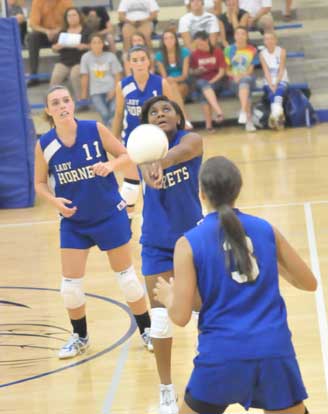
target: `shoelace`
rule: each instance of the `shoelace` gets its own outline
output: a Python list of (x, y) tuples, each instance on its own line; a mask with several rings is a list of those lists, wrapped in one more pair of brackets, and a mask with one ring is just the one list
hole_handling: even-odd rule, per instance
[(81, 342), (79, 337), (73, 336), (69, 339), (69, 340), (67, 344), (66, 343), (65, 348), (69, 348), (68, 349), (72, 347), (79, 348), (79, 347), (84, 344)]
[(165, 404), (166, 405), (170, 405), (171, 402), (176, 400), (175, 399), (171, 394), (173, 393), (170, 390), (166, 389), (162, 389), (161, 392), (161, 403)]

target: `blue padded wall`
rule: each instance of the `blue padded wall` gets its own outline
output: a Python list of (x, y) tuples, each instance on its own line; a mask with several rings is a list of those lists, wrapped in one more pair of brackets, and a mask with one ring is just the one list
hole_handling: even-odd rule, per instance
[(31, 207), (34, 202), (34, 193), (33, 180), (35, 133), (27, 98), (21, 51), (19, 29), (15, 18), (0, 18), (0, 208), (16, 208)]

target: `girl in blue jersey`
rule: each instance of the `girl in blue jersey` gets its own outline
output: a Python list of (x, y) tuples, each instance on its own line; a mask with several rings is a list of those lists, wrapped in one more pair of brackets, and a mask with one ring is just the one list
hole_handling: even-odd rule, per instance
[[(133, 129), (140, 124), (140, 117), (142, 105), (149, 99), (154, 96), (165, 95), (172, 97), (171, 88), (167, 81), (160, 76), (150, 73), (151, 59), (148, 49), (142, 45), (138, 45), (131, 48), (128, 53), (128, 59), (132, 75), (125, 77), (117, 84), (116, 91), (116, 107), (113, 125), (113, 132), (116, 137), (120, 137), (126, 147), (129, 137)], [(132, 166), (126, 173), (121, 192), (122, 196), (127, 201), (129, 215), (132, 217), (134, 206), (138, 198), (140, 181), (136, 166)]]
[(144, 275), (151, 305), (151, 333), (160, 381), (160, 414), (174, 414), (178, 412), (175, 393), (171, 377), (171, 361), (172, 331), (167, 311), (158, 301), (153, 298), (152, 291), (159, 275), (168, 281), (173, 275), (173, 251), (176, 240), (193, 227), (202, 219), (202, 212), (199, 198), (198, 177), (203, 152), (202, 139), (198, 134), (184, 130), (185, 122), (182, 110), (176, 103), (171, 101), (165, 96), (151, 98), (142, 108), (141, 123), (148, 123), (157, 125), (165, 132), (169, 141), (169, 151), (165, 158), (157, 162), (140, 166), (144, 183), (143, 218), (141, 241), (142, 247), (142, 271)]
[(233, 207), (242, 186), (241, 174), (232, 162), (223, 157), (213, 157), (202, 166), (200, 177), (201, 193), (209, 212), (199, 226), (185, 233), (175, 246), (174, 261), (175, 279), (167, 283), (162, 277), (154, 290), (155, 298), (166, 306), (174, 323), (184, 327), (190, 319), (195, 295), (198, 291), (202, 301), (199, 319), (199, 353), (194, 360), (194, 368), (186, 390), (184, 403), (179, 414), (203, 413), (210, 414), (223, 413), (230, 404), (239, 403), (247, 410), (251, 407), (263, 409), (265, 413), (308, 414), (303, 402), (307, 395), (300, 373), (287, 322), (286, 307), (279, 290), (278, 271), (292, 285), (303, 290), (314, 291), (318, 283), (308, 267), (279, 232), (263, 219), (245, 214)]
[[(36, 146), (35, 171), (35, 187), (38, 194), (52, 204), (60, 212), (60, 236), (62, 271), (61, 293), (73, 327), (73, 335), (59, 352), (59, 358), (70, 358), (85, 351), (89, 344), (87, 328), (83, 280), (89, 249), (95, 245), (106, 252), (111, 266), (117, 278), (120, 287), (134, 315), (146, 346), (151, 349), (149, 338), (150, 319), (147, 309), (143, 287), (138, 279), (132, 264), (129, 241), (131, 236), (127, 214), (125, 209), (126, 204), (118, 192), (118, 186), (113, 172), (129, 165), (130, 161), (125, 149), (106, 127), (95, 121), (81, 121), (74, 118), (74, 104), (68, 90), (62, 86), (54, 86), (47, 94), (45, 111), (53, 127), (50, 131), (42, 136)], [(108, 162), (106, 150), (115, 158)], [(48, 178), (52, 188), (48, 184)]]

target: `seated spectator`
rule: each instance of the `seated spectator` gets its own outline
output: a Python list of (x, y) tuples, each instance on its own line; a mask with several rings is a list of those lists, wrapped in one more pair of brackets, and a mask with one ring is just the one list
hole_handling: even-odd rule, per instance
[(191, 50), (192, 48), (192, 39), (195, 34), (200, 31), (205, 30), (209, 35), (209, 39), (212, 45), (215, 47), (218, 41), (219, 29), (217, 18), (212, 14), (204, 11), (204, 7), (203, 0), (190, 0), (190, 12), (182, 16), (179, 21), (179, 26), (178, 31), (181, 35), (183, 40), (184, 46)]
[(248, 13), (244, 10), (239, 8), (239, 4), (238, 0), (225, 0), (226, 8), (226, 12), (221, 14), (219, 17), (220, 35), (220, 41), (224, 48), (229, 45), (234, 43), (234, 33), (235, 29), (239, 26), (247, 26), (248, 22)]
[(115, 91), (116, 85), (120, 80), (122, 71), (122, 67), (115, 54), (111, 52), (104, 52), (104, 40), (98, 33), (91, 36), (90, 46), (91, 50), (82, 56), (80, 68), (81, 78), (81, 98), (86, 99), (90, 95), (91, 100), (97, 111), (101, 116), (102, 120), (105, 125), (110, 126), (115, 112)]
[(19, 26), (21, 38), (21, 43), (23, 47), (25, 43), (25, 37), (27, 33), (27, 23), (25, 17), (24, 11), (22, 6), (22, 2), (18, 0), (8, 0), (8, 17), (15, 17)]
[[(222, 0), (204, 0), (204, 10), (217, 16), (219, 16), (222, 12)], [(190, 0), (184, 0), (184, 2), (189, 12), (190, 10)]]
[(254, 72), (254, 61), (257, 52), (255, 47), (249, 44), (248, 43), (248, 32), (246, 28), (242, 27), (238, 27), (235, 31), (235, 44), (226, 47), (224, 51), (225, 59), (227, 66), (227, 71), (231, 84), (233, 90), (238, 94), (241, 106), (241, 110), (239, 116), (238, 123), (242, 124), (246, 124), (246, 131), (250, 132), (254, 132), (256, 129), (252, 121), (251, 100), (251, 92), (254, 86), (255, 81)]
[(123, 42), (124, 50), (127, 52), (131, 46), (130, 41), (131, 35), (137, 31), (143, 33), (146, 39), (146, 43), (149, 49), (152, 50), (151, 37), (153, 29), (153, 21), (157, 19), (159, 8), (156, 0), (139, 0), (137, 3), (129, 0), (121, 0), (118, 7), (119, 21), (123, 24), (122, 28)]
[(212, 121), (212, 112), (214, 111), (216, 118), (216, 122), (221, 123), (224, 119), (223, 112), (220, 106), (216, 94), (223, 88), (223, 79), (225, 75), (225, 71), (226, 65), (223, 53), (221, 49), (212, 45), (209, 40), (209, 34), (205, 31), (201, 31), (196, 33), (194, 37), (195, 43), (195, 49), (191, 55), (191, 63), (192, 73), (196, 78), (196, 87), (201, 92), (204, 99), (202, 102), (202, 108), (204, 113), (206, 129), (210, 132), (213, 132)]
[(283, 129), (285, 120), (283, 108), (283, 100), (288, 87), (288, 76), (286, 68), (286, 50), (278, 45), (276, 34), (273, 32), (268, 32), (264, 34), (264, 42), (265, 48), (260, 53), (260, 60), (265, 77), (265, 84), (264, 89), (269, 99), (271, 106), (271, 113), (269, 119), (269, 127), (275, 129)]
[(108, 45), (110, 51), (114, 53), (116, 52), (116, 48), (114, 34), (114, 28), (110, 20), (110, 17), (105, 7), (103, 6), (95, 6), (93, 7), (82, 7), (82, 12), (85, 17), (85, 25), (89, 28), (90, 34), (96, 32), (103, 37), (105, 41)]
[(271, 31), (273, 30), (274, 24), (273, 18), (271, 13), (272, 5), (272, 0), (239, 0), (239, 7), (249, 13), (248, 22), (248, 29), (254, 29), (258, 30), (262, 32)]
[[(143, 33), (139, 32), (136, 32), (132, 35), (131, 36), (130, 41), (131, 47), (135, 46), (140, 45), (147, 47), (146, 43), (146, 39)], [(132, 74), (128, 57), (128, 53), (124, 52), (123, 51), (122, 58), (122, 59), (124, 67), (124, 72), (126, 76), (128, 76)], [(154, 55), (150, 53), (150, 72), (154, 74)]]
[[(66, 10), (64, 16), (64, 26), (59, 34), (57, 42), (51, 47), (55, 52), (59, 53), (59, 62), (55, 64), (51, 77), (50, 86), (61, 84), (69, 77), (73, 90), (75, 99), (80, 100), (80, 62), (82, 55), (86, 52), (89, 47), (89, 30), (84, 26), (81, 12), (77, 8), (73, 7)], [(77, 36), (73, 36), (77, 39), (70, 39), (70, 34), (79, 35), (80, 39), (79, 41)]]
[(285, 12), (283, 14), (283, 18), (285, 21), (289, 21), (292, 20), (292, 4), (293, 0), (285, 0)]
[(173, 94), (173, 98), (178, 104), (182, 110), (185, 116), (187, 129), (192, 129), (192, 125), (188, 119), (185, 109), (184, 100), (188, 94), (189, 90), (187, 82), (189, 71), (190, 50), (184, 47), (180, 47), (177, 35), (173, 30), (165, 30), (162, 35), (160, 49), (155, 55), (155, 61), (159, 74), (170, 83)]

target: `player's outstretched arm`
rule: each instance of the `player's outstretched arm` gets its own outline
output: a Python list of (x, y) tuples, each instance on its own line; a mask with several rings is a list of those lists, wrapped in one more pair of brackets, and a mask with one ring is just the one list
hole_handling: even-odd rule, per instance
[(165, 169), (183, 162), (190, 160), (203, 154), (203, 143), (202, 138), (198, 133), (190, 132), (183, 137), (178, 145), (169, 150), (167, 156), (163, 159), (161, 161), (162, 168)]
[(274, 228), (274, 232), (276, 241), (279, 272), (284, 279), (297, 288), (304, 290), (311, 291), (315, 291), (317, 287), (317, 281), (314, 275), (310, 269), (294, 249), (277, 229)]

